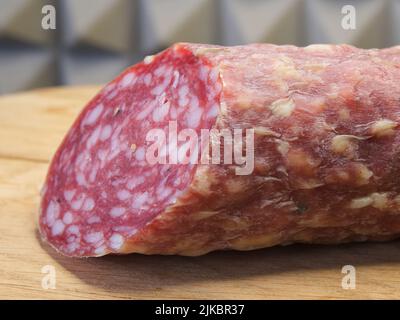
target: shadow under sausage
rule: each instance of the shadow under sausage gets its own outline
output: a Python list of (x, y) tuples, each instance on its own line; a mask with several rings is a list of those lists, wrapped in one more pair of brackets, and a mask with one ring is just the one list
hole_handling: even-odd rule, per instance
[(199, 284), (205, 281), (210, 282), (216, 282), (228, 280), (249, 279), (256, 276), (298, 272), (304, 278), (304, 271), (323, 270), (332, 269), (337, 270), (339, 279), (342, 266), (350, 264), (355, 266), (376, 265), (400, 262), (400, 241), (396, 241), (377, 243), (355, 243), (339, 245), (293, 245), (282, 247), (275, 247), (244, 252), (234, 251), (224, 251), (214, 252), (198, 257), (166, 256), (157, 255), (149, 256), (139, 254), (121, 255), (113, 255), (97, 258), (69, 258), (61, 255), (48, 245), (42, 242), (37, 231), (36, 236), (42, 247), (49, 255), (66, 269), (86, 283), (95, 286), (114, 292), (154, 291), (181, 285), (182, 283)]

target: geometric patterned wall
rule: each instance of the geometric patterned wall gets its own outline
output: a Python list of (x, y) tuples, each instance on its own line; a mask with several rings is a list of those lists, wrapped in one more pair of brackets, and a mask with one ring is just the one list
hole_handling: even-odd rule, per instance
[[(347, 43), (366, 48), (392, 46), (400, 43), (400, 0), (209, 0), (0, 0), (0, 94), (37, 87), (64, 84), (103, 83), (110, 80), (127, 66), (178, 41), (185, 41), (232, 45), (256, 42), (269, 42), (279, 44), (292, 44), (303, 46), (312, 43)], [(55, 5), (57, 15), (57, 27), (55, 31), (42, 30), (41, 25), (42, 14), (40, 9), (47, 4)], [(340, 23), (342, 5), (352, 4), (356, 8), (357, 30), (343, 30)]]

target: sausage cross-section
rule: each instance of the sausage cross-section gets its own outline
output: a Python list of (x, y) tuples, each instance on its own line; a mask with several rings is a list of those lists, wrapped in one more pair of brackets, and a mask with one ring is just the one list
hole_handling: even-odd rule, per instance
[[(400, 47), (365, 50), (346, 45), (312, 45), (304, 48), (259, 44), (232, 47), (179, 43), (129, 68), (106, 86), (88, 103), (74, 123), (53, 158), (42, 192), (39, 227), (43, 239), (64, 255), (78, 257), (101, 256), (111, 253), (126, 253), (200, 255), (211, 251), (228, 249), (247, 250), (291, 243), (321, 243), (332, 244), (352, 241), (387, 240), (399, 237), (400, 231)], [(233, 132), (239, 130), (243, 133), (242, 154), (251, 157), (250, 170), (240, 173), (244, 165), (221, 157), (220, 162), (202, 160), (213, 155), (211, 151), (192, 161), (203, 141), (199, 142), (204, 132), (209, 132), (208, 150), (218, 150), (220, 155), (226, 155), (227, 147), (215, 132)], [(199, 140), (170, 139), (173, 132), (191, 132)], [(169, 161), (149, 161), (149, 153), (156, 144), (155, 158)], [(164, 140), (148, 139), (161, 132), (167, 133)], [(244, 137), (247, 130), (253, 134)]]

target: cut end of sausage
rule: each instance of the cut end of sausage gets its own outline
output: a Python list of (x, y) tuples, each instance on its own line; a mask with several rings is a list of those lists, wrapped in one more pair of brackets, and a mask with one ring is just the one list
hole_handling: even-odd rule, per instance
[[(190, 139), (178, 135), (183, 132), (195, 133), (200, 138), (202, 129), (212, 129), (218, 115), (221, 85), (218, 73), (206, 59), (196, 56), (183, 46), (175, 46), (155, 56), (148, 57), (141, 63), (130, 68), (109, 84), (87, 105), (72, 127), (52, 160), (42, 196), (39, 226), (43, 238), (60, 252), (68, 256), (85, 257), (124, 252), (125, 243), (135, 237), (140, 237), (140, 231), (156, 217), (174, 204), (190, 185), (201, 153), (191, 152)], [(178, 134), (175, 141), (174, 132)], [(195, 160), (192, 155), (198, 155)]]

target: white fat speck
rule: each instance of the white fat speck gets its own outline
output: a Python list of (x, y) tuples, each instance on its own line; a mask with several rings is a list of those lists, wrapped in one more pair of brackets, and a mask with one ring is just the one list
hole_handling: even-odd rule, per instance
[(136, 80), (136, 75), (134, 73), (130, 72), (131, 73), (127, 73), (122, 79), (120, 83), (122, 88), (124, 88), (126, 87), (134, 84)]
[(106, 158), (107, 154), (106, 150), (102, 149), (100, 149), (97, 153), (97, 157), (102, 161), (104, 161)]
[(143, 81), (147, 86), (151, 83), (152, 77), (152, 75), (150, 74), (146, 74), (143, 79)]
[(358, 209), (366, 207), (372, 204), (373, 204), (374, 201), (372, 197), (368, 196), (365, 197), (353, 199), (352, 200), (350, 204), (350, 208), (354, 209)]
[(186, 181), (189, 179), (189, 172), (185, 172), (182, 177), (183, 180)]
[(116, 97), (119, 91), (115, 90), (111, 92), (107, 95), (106, 99), (109, 101), (113, 99), (115, 97)]
[(110, 161), (116, 157), (120, 152), (120, 150), (118, 149), (113, 150), (109, 155), (108, 154), (107, 161)]
[(98, 127), (94, 130), (88, 139), (86, 143), (87, 148), (89, 149), (96, 144), (100, 135), (101, 129), (100, 125), (99, 127)]
[(125, 183), (126, 182), (126, 178), (119, 178), (121, 179), (116, 179), (111, 182), (111, 183), (113, 186), (117, 186)]
[(157, 174), (159, 170), (160, 169), (155, 166), (154, 166), (151, 168), (152, 169), (147, 172), (148, 176), (157, 175)]
[(92, 184), (94, 182), (97, 175), (98, 170), (98, 166), (100, 165), (96, 164), (92, 169), (89, 175), (89, 180)]
[(175, 187), (179, 185), (181, 183), (181, 179), (179, 176), (178, 178), (174, 180), (173, 184)]
[(74, 189), (72, 190), (65, 190), (63, 194), (64, 194), (64, 197), (66, 201), (70, 202), (73, 198), (76, 192), (76, 190)]
[[(277, 144), (276, 148), (279, 153), (284, 157), (286, 157), (288, 153), (290, 146), (290, 144), (286, 141), (279, 139), (275, 139), (276, 144)], [(283, 168), (285, 172), (287, 170)]]
[(104, 255), (105, 253), (105, 249), (107, 248), (103, 245), (95, 249), (94, 253), (97, 255)]
[(148, 192), (143, 192), (138, 194), (133, 197), (134, 198), (132, 202), (132, 207), (136, 209), (140, 209), (145, 202), (147, 201), (148, 197)]
[(295, 108), (295, 104), (292, 98), (283, 98), (283, 99), (279, 99), (274, 101), (269, 107), (274, 115), (283, 118), (288, 117), (291, 115)]
[(83, 173), (79, 172), (78, 174), (77, 172), (76, 179), (77, 183), (82, 186), (85, 186), (87, 183), (85, 176), (84, 177)]
[(77, 235), (81, 234), (80, 233), (79, 229), (77, 225), (72, 225), (68, 227), (67, 232), (71, 234)]
[(110, 148), (111, 151), (119, 151), (119, 138), (115, 136), (114, 135), (111, 139), (111, 143)]
[(153, 113), (152, 117), (155, 122), (159, 122), (164, 120), (165, 117), (168, 113), (170, 107), (170, 103), (169, 101), (164, 104), (156, 108), (153, 112)]
[(161, 65), (161, 66), (157, 68), (154, 72), (155, 75), (159, 77), (160, 76), (164, 74), (165, 73), (166, 67), (165, 65)]
[(135, 147), (132, 147), (132, 144), (129, 144), (129, 142), (125, 140), (123, 140), (120, 145), (120, 149), (121, 151), (125, 151), (130, 150), (128, 151), (134, 152)]
[(217, 80), (219, 73), (219, 72), (218, 68), (213, 68), (210, 73), (209, 76), (210, 81), (213, 83), (215, 83)]
[(186, 113), (186, 123), (189, 128), (197, 128), (200, 122), (202, 115), (202, 109), (198, 108), (191, 108), (189, 112)]
[(101, 232), (91, 232), (93, 233), (89, 233), (84, 236), (84, 240), (88, 243), (93, 244), (100, 242), (102, 239), (103, 241), (103, 233)]
[(164, 78), (164, 83), (165, 83), (169, 84), (171, 81), (172, 77), (172, 73), (173, 69), (172, 67), (168, 67), (163, 74)]
[(102, 198), (108, 199), (107, 198), (107, 193), (104, 191), (102, 191), (101, 194)]
[(69, 243), (67, 247), (67, 251), (70, 253), (75, 252), (78, 247), (78, 244), (75, 242), (71, 242), (73, 243)]
[(197, 97), (198, 96), (192, 96), (191, 100), (190, 101), (190, 107), (193, 109), (195, 109), (199, 107), (199, 101)]
[(189, 100), (186, 96), (184, 97), (180, 97), (178, 100), (178, 105), (182, 108), (186, 106), (189, 102)]
[[(111, 139), (111, 143), (110, 148), (111, 154), (117, 153), (117, 155), (120, 151), (120, 144), (118, 136), (113, 136)], [(108, 158), (110, 159), (111, 156), (109, 154)]]
[(145, 151), (144, 147), (140, 147), (138, 148), (137, 148), (135, 152), (135, 156), (136, 160), (141, 161), (145, 159)]
[(75, 161), (75, 164), (80, 167), (84, 161), (85, 159), (85, 153), (81, 152), (83, 153), (80, 153), (77, 157)]
[(92, 216), (87, 219), (87, 223), (90, 224), (98, 223), (102, 221), (101, 220), (99, 216), (95, 215), (93, 216)]
[(52, 227), (51, 232), (53, 236), (57, 236), (62, 234), (63, 233), (65, 228), (65, 224), (60, 220), (56, 220)]
[(79, 168), (81, 171), (85, 170), (86, 167), (89, 163), (90, 156), (88, 152), (87, 151), (86, 149), (83, 153), (82, 151), (83, 156), (83, 160), (81, 162), (79, 166)]
[(108, 93), (116, 87), (116, 84), (115, 83), (111, 83), (107, 85), (103, 90), (103, 91), (106, 95)]
[(150, 91), (152, 94), (157, 96), (158, 95), (164, 92), (164, 91), (166, 87), (167, 86), (162, 85), (164, 84), (162, 83), (160, 84), (155, 87)]
[(375, 121), (372, 125), (370, 129), (372, 134), (378, 137), (388, 136), (392, 136), (395, 132), (394, 129), (398, 126), (397, 122), (387, 119), (382, 119), (378, 121)]
[(159, 200), (163, 200), (167, 198), (173, 191), (172, 189), (168, 187), (163, 187), (165, 188), (159, 188), (157, 191), (157, 193)]
[(82, 210), (86, 211), (90, 211), (95, 207), (95, 203), (93, 199), (92, 198), (88, 198), (84, 201), (83, 205)]
[(144, 176), (148, 177), (152, 175), (152, 171), (148, 171), (144, 173)]
[(46, 219), (47, 225), (51, 227), (54, 223), (55, 221), (58, 217), (60, 212), (60, 208), (59, 204), (55, 201), (51, 200), (49, 204), (46, 211)]
[(113, 217), (118, 217), (124, 214), (126, 210), (125, 208), (121, 207), (114, 207), (110, 210), (109, 214)]
[(114, 131), (111, 138), (114, 139), (118, 138), (121, 132), (123, 127), (124, 127), (127, 122), (127, 121), (125, 120), (130, 118), (126, 118), (122, 124), (122, 125), (117, 126)]
[[(62, 155), (60, 159), (60, 162), (64, 164), (64, 163), (69, 162), (72, 156), (75, 147), (72, 148), (68, 151), (64, 150), (62, 153)], [(72, 150), (73, 152), (71, 152)]]
[(180, 97), (185, 97), (189, 92), (189, 87), (186, 85), (185, 85), (181, 87), (180, 88), (178, 91), (179, 98)]
[(207, 79), (209, 71), (209, 68), (205, 66), (201, 66), (200, 68), (199, 75), (200, 80), (204, 82)]
[(103, 141), (107, 140), (111, 135), (112, 131), (112, 129), (111, 125), (107, 125), (105, 126), (104, 126), (101, 132), (100, 136), (100, 140)]
[(84, 194), (80, 194), (78, 198), (74, 201), (71, 202), (71, 205), (72, 209), (77, 210), (79, 210), (82, 206), (84, 199), (85, 201), (85, 196)]
[(142, 120), (148, 116), (153, 110), (156, 105), (156, 103), (157, 102), (153, 101), (149, 103), (149, 105), (144, 108), (136, 117), (137, 120)]
[(83, 124), (87, 124), (89, 125), (95, 123), (98, 119), (102, 112), (104, 108), (103, 104), (98, 104), (94, 109), (90, 111), (83, 122)]
[(73, 221), (73, 217), (72, 213), (68, 211), (68, 212), (65, 213), (63, 217), (63, 222), (66, 224), (71, 224)]
[(214, 91), (212, 95), (214, 97), (220, 93), (222, 89), (222, 85), (221, 82), (216, 82), (214, 86)]
[(129, 190), (131, 190), (133, 189), (144, 182), (145, 181), (144, 177), (140, 176), (132, 178), (127, 182), (127, 185), (126, 185)]
[(124, 189), (117, 191), (117, 196), (119, 200), (123, 201), (129, 199), (131, 197), (131, 193), (128, 191)]
[(180, 75), (180, 73), (176, 70), (174, 70), (173, 75), (173, 79), (172, 88), (174, 88), (174, 90), (177, 86), (179, 81)]
[(150, 56), (146, 56), (143, 61), (144, 61), (145, 64), (150, 64), (154, 59), (155, 58), (154, 55), (148, 55)]
[(208, 111), (206, 116), (208, 117), (206, 118), (213, 118), (217, 116), (218, 114), (218, 109), (219, 111), (218, 104), (214, 104)]
[(112, 227), (112, 230), (116, 232), (119, 232), (127, 234), (129, 236), (131, 236), (135, 234), (138, 230), (135, 228), (130, 227), (126, 226), (114, 226), (116, 227)]
[(115, 250), (117, 250), (121, 248), (123, 244), (124, 240), (123, 236), (117, 233), (115, 233), (110, 237), (109, 242), (110, 240), (110, 247)]
[(166, 93), (164, 92), (158, 96), (156, 100), (157, 102), (155, 103), (159, 103), (157, 105), (165, 103), (163, 102), (166, 101)]
[(67, 242), (70, 243), (75, 242), (76, 238), (76, 236), (72, 235), (73, 236), (69, 236), (67, 239)]

